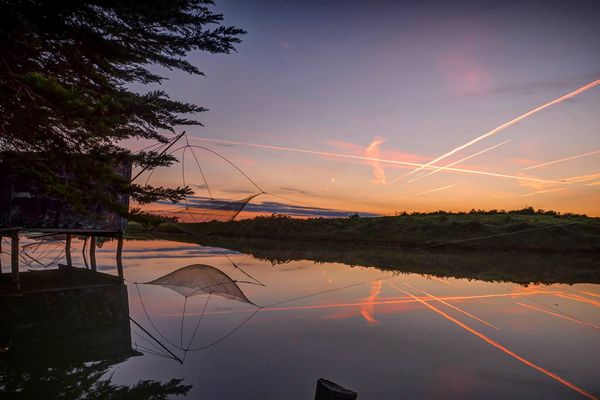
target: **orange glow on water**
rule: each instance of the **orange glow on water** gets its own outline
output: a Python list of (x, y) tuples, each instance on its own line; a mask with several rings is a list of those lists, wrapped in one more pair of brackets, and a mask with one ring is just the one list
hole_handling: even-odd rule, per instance
[(586, 291), (581, 291), (581, 290), (578, 292), (591, 296), (596, 297), (600, 297), (600, 294), (598, 294)]
[[(418, 301), (411, 298), (404, 297), (396, 300), (387, 300), (383, 301), (344, 303), (322, 304), (300, 306), (278, 307), (263, 307), (260, 312), (276, 311), (318, 310), (323, 309), (358, 307), (363, 307), (367, 305), (377, 306), (380, 305), (392, 305), (414, 303)], [(558, 292), (535, 291), (531, 292), (514, 293), (498, 294), (477, 295), (467, 296), (452, 296), (438, 297), (437, 300), (433, 300), (429, 297), (421, 297), (420, 300), (427, 301), (436, 301), (440, 300), (449, 301), (457, 301), (483, 299), (508, 297), (529, 296), (539, 294), (559, 294), (564, 292)], [(204, 315), (219, 314), (242, 313), (247, 313), (254, 312), (254, 310), (224, 310), (222, 311), (213, 311), (205, 312)], [(162, 316), (175, 317), (181, 317), (180, 313), (176, 314), (162, 314)], [(202, 314), (190, 312), (186, 316), (195, 316)]]
[(563, 294), (557, 294), (558, 297), (581, 302), (590, 304), (596, 307), (600, 307), (600, 302), (595, 300), (590, 299), (580, 296), (573, 294), (565, 293), (561, 293)]
[(568, 381), (554, 373), (520, 356), (509, 349), (480, 332), (472, 328), (434, 306), (406, 291), (395, 288), (398, 290), (406, 294), (435, 312), (469, 332), (483, 340), (489, 344), (526, 365), (538, 371), (590, 399), (597, 399), (593, 394)]
[(366, 298), (364, 304), (361, 308), (360, 313), (362, 317), (366, 320), (369, 325), (379, 324), (379, 321), (374, 318), (374, 309), (375, 301), (377, 297), (381, 292), (382, 285), (382, 281), (379, 280), (372, 283), (370, 295)]
[(574, 322), (580, 324), (591, 327), (595, 329), (600, 330), (600, 327), (596, 325), (565, 315), (560, 314), (552, 312), (553, 311), (546, 310), (519, 302), (516, 302), (518, 305), (538, 311), (543, 313)]
[[(466, 311), (447, 302), (429, 293), (416, 288), (406, 283), (404, 284), (415, 290), (430, 297), (443, 304), (456, 310), (465, 315), (486, 325), (495, 329), (499, 329), (498, 327), (481, 319), (478, 317)], [(391, 283), (388, 283), (398, 291), (402, 290)]]

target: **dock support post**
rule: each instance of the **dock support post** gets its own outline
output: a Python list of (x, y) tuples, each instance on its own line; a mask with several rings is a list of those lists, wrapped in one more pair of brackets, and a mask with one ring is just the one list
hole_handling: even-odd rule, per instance
[(118, 240), (116, 258), (117, 268), (119, 279), (120, 277), (123, 281), (124, 276), (123, 269), (122, 260), (123, 240), (123, 236), (119, 235)]
[(95, 254), (96, 248), (96, 238), (95, 236), (91, 236), (90, 241), (90, 262), (92, 271), (97, 271), (96, 262), (96, 258)]
[(0, 274), (2, 274), (2, 242), (3, 238), (1, 234), (0, 236)]
[(71, 248), (71, 234), (67, 234), (66, 237), (65, 247), (65, 251), (66, 257), (67, 267), (72, 267)]
[(322, 378), (320, 378), (317, 383), (316, 391), (314, 400), (357, 400), (357, 393), (351, 390), (345, 388), (335, 383)]
[(12, 278), (12, 282), (16, 290), (20, 290), (20, 285), (19, 262), (19, 258), (18, 260), (19, 252), (19, 232), (15, 231), (12, 235), (11, 240), (11, 262)]

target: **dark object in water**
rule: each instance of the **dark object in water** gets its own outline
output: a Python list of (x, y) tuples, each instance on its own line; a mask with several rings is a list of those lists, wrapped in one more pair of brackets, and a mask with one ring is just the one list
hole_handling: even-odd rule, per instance
[(317, 384), (315, 396), (315, 400), (353, 400), (357, 399), (357, 393), (351, 390), (345, 388), (335, 383), (325, 379), (321, 378), (317, 382)]

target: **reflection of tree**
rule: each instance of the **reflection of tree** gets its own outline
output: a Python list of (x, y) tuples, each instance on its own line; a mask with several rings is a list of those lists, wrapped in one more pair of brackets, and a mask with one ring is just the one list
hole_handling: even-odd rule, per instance
[(84, 400), (107, 399), (136, 399), (161, 400), (174, 396), (187, 395), (192, 386), (182, 384), (182, 379), (172, 379), (166, 383), (152, 380), (142, 380), (132, 386), (119, 385), (112, 383), (112, 372), (106, 377), (107, 371), (114, 362), (102, 361), (74, 366), (53, 368), (32, 368), (25, 370), (10, 370), (3, 368), (0, 372), (0, 397), (15, 399), (64, 399), (69, 400), (80, 399)]

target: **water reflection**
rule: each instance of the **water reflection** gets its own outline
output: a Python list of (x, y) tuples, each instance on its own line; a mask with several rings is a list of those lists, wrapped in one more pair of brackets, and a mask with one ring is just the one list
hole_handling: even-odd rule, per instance
[[(173, 377), (184, 378), (189, 398), (313, 398), (315, 381), (323, 376), (358, 392), (361, 399), (425, 398), (472, 399), (534, 398), (559, 399), (594, 398), (600, 396), (600, 339), (599, 287), (596, 283), (596, 264), (572, 259), (573, 271), (565, 266), (554, 281), (566, 276), (565, 283), (538, 285), (527, 264), (546, 259), (539, 255), (516, 260), (505, 254), (494, 264), (477, 255), (435, 255), (445, 259), (429, 265), (434, 256), (399, 254), (395, 264), (390, 254), (375, 254), (369, 265), (377, 264), (378, 268), (357, 266), (356, 260), (369, 258), (365, 250), (349, 251), (347, 255), (316, 253), (311, 249), (287, 249), (284, 253), (336, 258), (337, 262), (321, 262), (291, 257), (274, 266), (274, 254), (260, 249), (261, 257), (182, 242), (146, 241), (126, 241), (124, 257), (130, 316), (184, 363), (175, 362), (141, 327), (131, 324), (131, 347), (145, 355), (120, 360), (105, 369), (113, 384), (133, 388), (142, 378), (169, 383)], [(112, 242), (98, 251), (98, 269), (115, 275)], [(207, 279), (186, 275), (196, 269), (214, 278)], [(552, 277), (539, 267), (541, 282)], [(220, 296), (209, 287), (227, 286)], [(496, 277), (516, 277), (517, 284)], [(186, 274), (180, 283), (178, 277), (182, 269)], [(428, 275), (410, 272), (416, 268)], [(460, 279), (472, 271), (471, 279)]]
[[(151, 340), (145, 339), (143, 335), (137, 334), (141, 339), (146, 341), (150, 345), (154, 344), (154, 348), (138, 345), (143, 350), (149, 353), (169, 358), (169, 356), (183, 364), (188, 352), (204, 350), (220, 342), (242, 327), (260, 308), (250, 301), (239, 287), (238, 283), (264, 285), (255, 279), (251, 282), (234, 280), (220, 270), (209, 265), (201, 264), (194, 264), (178, 269), (144, 284), (168, 288), (184, 298), (181, 315), (181, 320), (179, 336), (179, 344), (165, 336), (157, 327), (152, 318), (144, 301), (139, 287), (139, 283), (135, 283), (138, 296), (147, 321), (156, 333), (165, 343), (155, 337), (149, 330), (144, 328), (140, 323), (133, 321), (143, 332)], [(255, 307), (255, 311), (231, 330), (212, 342), (198, 347), (194, 347), (194, 342), (205, 313), (213, 296), (217, 296), (222, 298), (247, 304)], [(188, 299), (195, 297), (205, 297), (204, 303), (192, 333), (186, 345), (184, 345), (184, 331), (188, 308)], [(236, 270), (243, 271), (240, 267), (232, 263)], [(174, 353), (178, 350), (183, 353), (180, 357)], [(161, 353), (161, 349), (165, 350), (168, 354)], [(244, 272), (245, 275), (253, 279), (250, 275)]]
[(143, 356), (132, 348), (127, 288), (120, 280), (113, 276), (75, 268), (22, 272), (20, 293), (0, 291), (0, 348), (0, 393), (4, 398), (19, 399), (57, 398), (66, 399), (103, 398), (119, 399), (144, 398), (166, 398), (171, 395), (186, 395), (193, 386), (182, 384), (182, 379), (170, 379), (167, 383), (156, 380), (140, 380), (129, 385), (113, 383), (112, 368), (132, 357)]
[(158, 236), (168, 239), (175, 238), (180, 241), (210, 246), (218, 246), (252, 255), (259, 259), (268, 261), (274, 264), (287, 264), (292, 261), (309, 260), (322, 263), (341, 263), (352, 266), (370, 266), (389, 271), (399, 271), (428, 275), (435, 279), (450, 277), (474, 279), (499, 282), (511, 282), (524, 284), (535, 283), (600, 283), (600, 260), (595, 254), (563, 255), (559, 254), (527, 253), (465, 251), (427, 251), (392, 247), (352, 246), (334, 245), (316, 242), (271, 241), (259, 239), (227, 238), (220, 237), (162, 234)]

